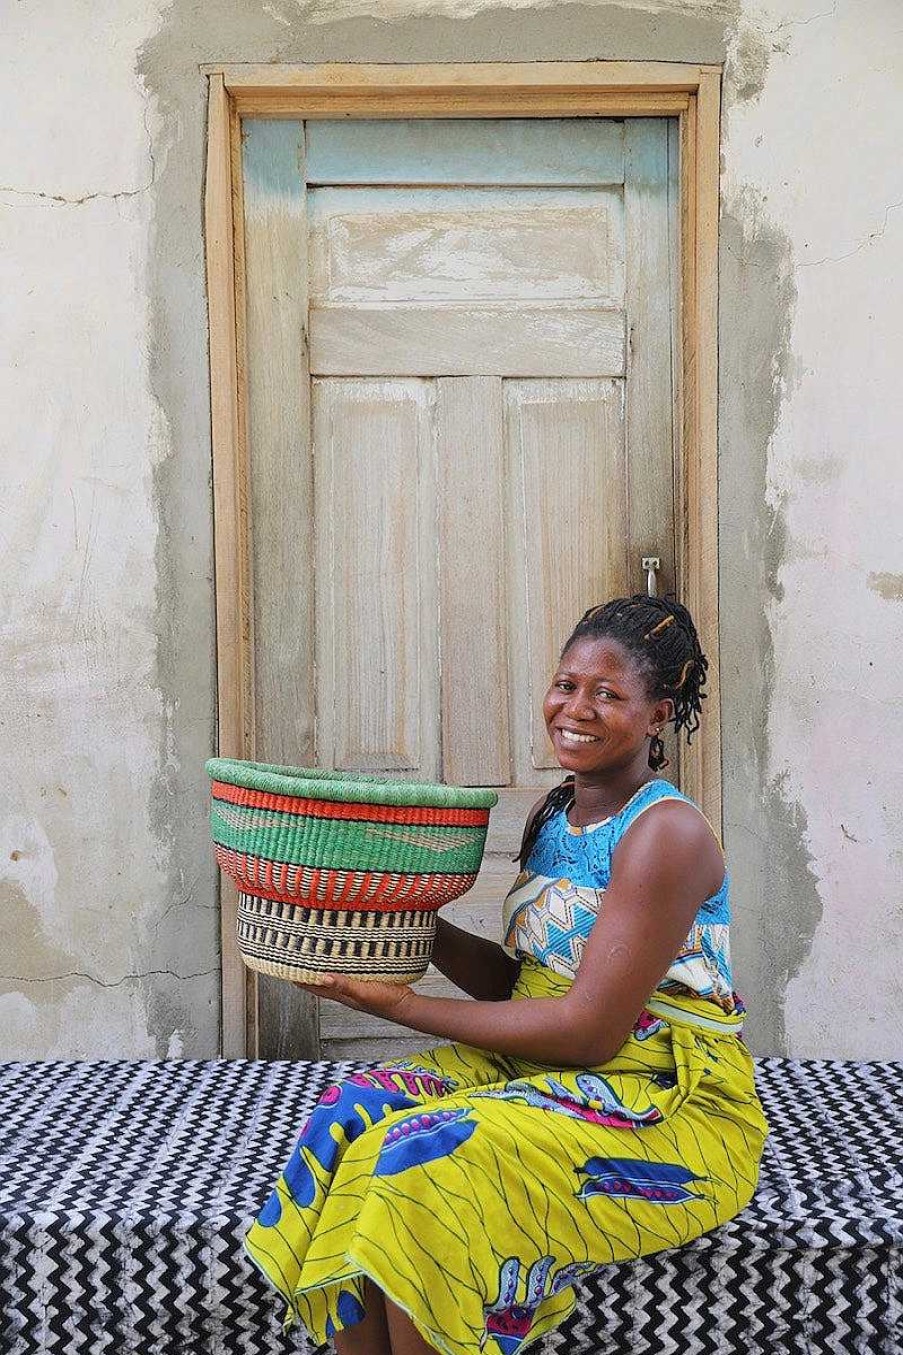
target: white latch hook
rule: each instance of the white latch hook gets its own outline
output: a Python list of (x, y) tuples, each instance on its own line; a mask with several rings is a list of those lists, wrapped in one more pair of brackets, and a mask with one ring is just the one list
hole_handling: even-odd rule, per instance
[(647, 595), (651, 597), (657, 596), (657, 580), (656, 576), (661, 567), (661, 562), (660, 557), (642, 557), (642, 567), (647, 576)]

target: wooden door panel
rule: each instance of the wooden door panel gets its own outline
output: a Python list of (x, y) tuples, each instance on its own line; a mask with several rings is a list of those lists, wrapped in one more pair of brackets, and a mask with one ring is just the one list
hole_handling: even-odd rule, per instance
[(530, 754), (518, 767), (518, 782), (528, 782), (534, 769), (557, 768), (541, 717), (542, 700), (562, 646), (577, 619), (591, 602), (622, 592), (626, 577), (626, 529), (627, 497), (622, 385), (617, 381), (506, 382), (506, 408), (512, 481), (519, 492), (514, 528), (522, 553), (526, 600), (525, 617), (526, 652), (520, 658), (529, 667)]
[(431, 1045), (444, 1043), (407, 1031), (403, 1034), (394, 1035), (390, 1033), (387, 1037), (383, 1032), (384, 1023), (374, 1023), (374, 1029), (366, 1036), (356, 1035), (349, 1038), (330, 1036), (321, 1039), (319, 1058), (337, 1061), (349, 1060), (373, 1062), (411, 1058)]
[(485, 377), (438, 381), (438, 527), (442, 769), (443, 780), (457, 785), (507, 785), (512, 774), (508, 715), (508, 646), (505, 575), (505, 492), (504, 417), (501, 380)]
[(515, 310), (490, 305), (418, 306), (400, 305), (313, 306), (310, 312), (310, 371), (320, 375), (373, 375), (474, 376), (622, 376), (625, 369), (624, 311), (589, 305), (570, 304), (520, 306)]
[[(626, 303), (629, 325), (626, 389), (626, 441), (629, 459), (627, 592), (646, 591), (643, 557), (659, 558), (661, 565), (657, 582), (658, 593), (677, 592), (675, 524), (678, 493), (676, 470), (679, 464), (676, 398), (678, 319), (673, 282), (677, 265), (678, 148), (665, 122), (635, 119), (625, 125), (625, 215), (627, 244)], [(669, 765), (665, 774), (677, 781), (680, 775), (680, 744), (669, 725), (664, 739)]]
[[(307, 766), (315, 761), (314, 602), (313, 476), (310, 443), (310, 383), (307, 363), (308, 251), (303, 124), (254, 119), (245, 122), (242, 141), (247, 368), (247, 414), (250, 472), (249, 480), (250, 554), (254, 696), (250, 755), (263, 762)], [(246, 994), (253, 1012), (251, 1052), (266, 1058), (317, 1057), (319, 1048), (317, 1000), (284, 982), (265, 975), (251, 977)]]
[(430, 780), (438, 776), (438, 658), (436, 638), (437, 574), (433, 544), (435, 515), (434, 384), (430, 382), (362, 380), (315, 382), (313, 387), (317, 627), (317, 757), (320, 764), (341, 769), (395, 772)]
[(623, 193), (615, 189), (467, 189), (324, 188), (309, 191), (311, 297), (315, 304), (413, 302), (537, 301), (562, 300), (595, 301), (611, 307), (622, 303), (624, 292), (624, 242)]
[(306, 338), (307, 290), (307, 221), (303, 158), (303, 126), (255, 120), (246, 124), (242, 146), (244, 177), (244, 249), (246, 270), (248, 373), (248, 435), (252, 453), (250, 496), (254, 664), (256, 757), (265, 762), (307, 765), (314, 757), (314, 596), (310, 585), (313, 569), (313, 484), (309, 443), (310, 391)]
[(669, 280), (672, 268), (673, 228), (667, 204), (670, 194), (676, 199), (676, 159), (670, 154), (666, 128), (655, 119), (646, 124), (637, 119), (628, 125), (626, 141), (625, 214), (628, 225), (627, 272), (627, 306), (629, 326), (626, 402), (626, 439), (631, 455), (628, 535), (632, 590), (646, 585), (641, 566), (643, 556), (658, 556), (662, 561), (658, 588), (663, 592), (675, 589), (674, 558), (669, 538), (674, 520), (674, 394), (670, 377), (675, 324)]
[(625, 122), (618, 120), (509, 119), (502, 126), (496, 120), (404, 119), (390, 121), (360, 120), (309, 122), (306, 139), (307, 183), (316, 185), (529, 185), (594, 186), (623, 183)]

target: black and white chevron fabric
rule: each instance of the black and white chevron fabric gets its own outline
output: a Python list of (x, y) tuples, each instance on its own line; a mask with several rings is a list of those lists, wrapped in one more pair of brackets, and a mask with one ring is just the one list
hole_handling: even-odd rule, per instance
[[(352, 1064), (169, 1061), (141, 1063), (0, 1063), (0, 1355), (284, 1355), (311, 1350), (299, 1333), (280, 1331), (281, 1303), (245, 1258), (239, 1241), (277, 1176), (306, 1115), (327, 1084), (351, 1070)], [(759, 1088), (772, 1126), (757, 1198), (738, 1219), (683, 1249), (603, 1271), (584, 1287), (578, 1312), (536, 1349), (538, 1355), (854, 1355), (895, 1355), (903, 1350), (903, 1064), (758, 1059)]]

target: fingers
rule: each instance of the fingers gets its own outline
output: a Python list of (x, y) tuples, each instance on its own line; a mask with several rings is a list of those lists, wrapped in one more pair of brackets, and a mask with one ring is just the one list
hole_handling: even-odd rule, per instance
[(364, 1005), (368, 996), (368, 985), (352, 979), (336, 975), (327, 974), (320, 977), (314, 982), (293, 981), (295, 986), (320, 998), (326, 998), (349, 1005)]
[(350, 995), (332, 988), (313, 985), (298, 984), (297, 986), (302, 988), (313, 996), (319, 999), (327, 999), (353, 1010), (368, 1010), (363, 1004)]
[(319, 998), (327, 998), (358, 1010), (363, 1010), (379, 1016), (392, 1016), (400, 1010), (411, 990), (408, 986), (376, 981), (366, 982), (339, 975), (324, 975), (315, 982), (292, 981), (294, 985)]
[(331, 997), (335, 998), (337, 994), (334, 988), (322, 984), (293, 981), (295, 986), (313, 995), (321, 997)]
[(336, 997), (336, 986), (335, 975), (324, 975), (314, 982), (292, 980), (293, 985), (316, 996), (325, 997)]

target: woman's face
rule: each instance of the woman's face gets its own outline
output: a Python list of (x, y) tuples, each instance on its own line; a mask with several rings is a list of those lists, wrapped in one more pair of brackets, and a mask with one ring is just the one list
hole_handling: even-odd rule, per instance
[(543, 703), (544, 720), (557, 758), (562, 768), (585, 777), (623, 770), (635, 762), (644, 768), (648, 761), (648, 739), (673, 716), (673, 703), (668, 699), (654, 699), (648, 694), (646, 680), (627, 651), (614, 639), (584, 637), (573, 642), (563, 655)]

